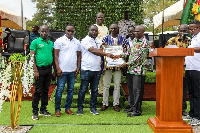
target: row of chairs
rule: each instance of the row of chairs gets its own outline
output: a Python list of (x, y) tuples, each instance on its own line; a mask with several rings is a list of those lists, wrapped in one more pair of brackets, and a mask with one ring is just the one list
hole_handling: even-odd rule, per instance
[[(30, 32), (27, 30), (12, 30), (11, 29), (10, 34), (8, 37), (8, 43), (4, 43), (2, 46), (2, 56), (8, 57), (14, 53), (19, 53), (23, 55), (26, 55), (31, 51), (29, 50), (30, 46)], [(54, 41), (53, 42), (58, 38), (64, 35), (65, 33), (66, 32), (58, 31), (50, 31), (50, 40)]]

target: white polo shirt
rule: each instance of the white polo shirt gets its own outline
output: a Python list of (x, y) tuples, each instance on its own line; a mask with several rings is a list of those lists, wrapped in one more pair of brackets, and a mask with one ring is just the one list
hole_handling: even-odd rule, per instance
[(81, 42), (82, 56), (81, 65), (81, 69), (84, 70), (96, 71), (100, 71), (101, 69), (100, 64), (101, 66), (101, 57), (99, 56), (94, 55), (94, 54), (88, 51), (89, 48), (93, 46), (95, 48), (100, 49), (100, 45), (97, 39), (94, 39), (90, 37), (87, 35)]
[[(194, 56), (186, 56), (185, 58), (186, 70), (195, 70), (200, 71), (200, 53), (198, 53), (194, 52)], [(200, 47), (200, 31), (198, 34), (193, 37), (191, 41), (191, 45), (188, 47), (191, 48)]]
[(56, 40), (54, 44), (54, 49), (59, 49), (58, 61), (60, 69), (64, 72), (71, 72), (75, 71), (75, 70), (77, 67), (77, 51), (81, 51), (80, 41), (79, 41), (75, 38), (74, 38), (70, 41), (71, 40), (67, 38), (65, 34), (64, 36), (61, 37)]

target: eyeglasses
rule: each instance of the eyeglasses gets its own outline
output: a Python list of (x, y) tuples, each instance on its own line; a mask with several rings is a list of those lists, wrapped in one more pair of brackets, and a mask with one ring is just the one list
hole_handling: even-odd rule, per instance
[(191, 29), (188, 30), (193, 32), (198, 28), (200, 27), (198, 27)]
[(67, 32), (71, 32), (74, 33), (74, 30), (67, 30)]

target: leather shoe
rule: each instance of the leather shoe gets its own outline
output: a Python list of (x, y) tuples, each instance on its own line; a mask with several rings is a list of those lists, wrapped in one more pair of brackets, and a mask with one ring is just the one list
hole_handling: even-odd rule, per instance
[(70, 115), (74, 115), (74, 113), (69, 109), (64, 111), (66, 112), (65, 113), (69, 114)]
[(103, 93), (99, 93), (98, 95), (99, 97), (103, 97)]
[(134, 111), (132, 112), (128, 114), (127, 113), (127, 117), (140, 116), (141, 114), (142, 113), (138, 113)]
[(56, 111), (55, 114), (56, 117), (60, 117), (61, 115), (60, 111)]
[(109, 106), (103, 105), (100, 110), (101, 111), (105, 111), (108, 107)]
[(125, 113), (132, 112), (133, 112), (133, 109), (129, 108), (131, 109), (124, 110)]
[(120, 112), (120, 109), (118, 105), (114, 105), (116, 106), (113, 106), (113, 108), (116, 112)]
[(129, 110), (131, 107), (132, 106), (128, 105), (125, 107), (125, 110)]

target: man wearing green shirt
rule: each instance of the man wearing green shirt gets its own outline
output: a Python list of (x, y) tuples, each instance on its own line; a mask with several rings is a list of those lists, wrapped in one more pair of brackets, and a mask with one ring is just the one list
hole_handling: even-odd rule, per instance
[(41, 98), (41, 105), (39, 115), (50, 116), (51, 116), (51, 113), (48, 112), (46, 108), (46, 107), (48, 104), (48, 93), (51, 80), (52, 76), (52, 72), (53, 54), (53, 42), (48, 39), (49, 29), (47, 25), (42, 25), (40, 28), (40, 37), (32, 41), (30, 48), (30, 53), (34, 58), (34, 64), (33, 64), (35, 83), (35, 90), (32, 103), (33, 113), (32, 119), (35, 120), (39, 120), (38, 113), (39, 109), (38, 106), (40, 98)]

